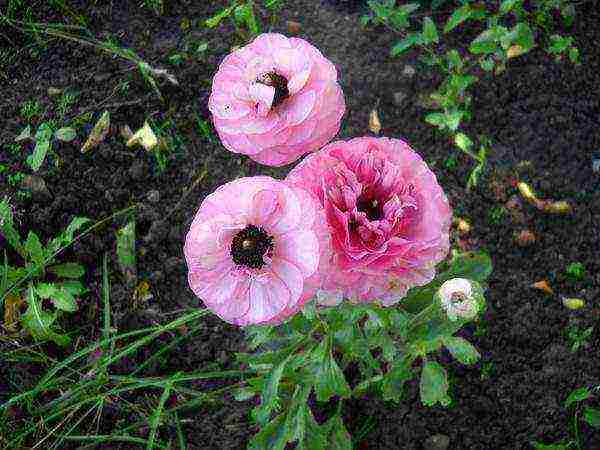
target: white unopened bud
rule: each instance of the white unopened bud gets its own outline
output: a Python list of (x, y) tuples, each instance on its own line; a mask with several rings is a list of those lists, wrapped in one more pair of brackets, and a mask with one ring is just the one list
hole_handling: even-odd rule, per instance
[(438, 292), (442, 305), (449, 319), (453, 321), (460, 319), (472, 319), (477, 316), (479, 310), (479, 306), (475, 295), (473, 283), (467, 279), (461, 278), (453, 278), (443, 283)]

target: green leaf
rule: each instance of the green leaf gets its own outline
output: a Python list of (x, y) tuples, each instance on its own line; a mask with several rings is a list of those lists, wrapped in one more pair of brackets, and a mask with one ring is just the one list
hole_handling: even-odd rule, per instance
[(535, 43), (535, 38), (533, 32), (531, 28), (528, 24), (524, 22), (520, 22), (514, 27), (512, 31), (516, 34), (516, 38), (513, 43), (519, 45), (522, 49), (522, 53), (528, 52), (534, 47)]
[(448, 20), (444, 28), (444, 33), (448, 33), (465, 21), (469, 19), (473, 14), (473, 10), (471, 5), (467, 4), (456, 9)]
[(52, 314), (47, 312), (42, 309), (41, 305), (35, 295), (33, 286), (28, 289), (28, 298), (27, 296), (28, 309), (22, 317), (22, 323), (25, 329), (27, 329), (34, 339), (39, 340), (51, 339), (59, 345), (63, 346), (68, 344), (70, 340), (67, 336), (61, 335), (54, 332), (51, 327), (56, 319), (56, 313)]
[(274, 332), (274, 326), (253, 325), (245, 328), (244, 329), (250, 350), (255, 350), (262, 345), (268, 342), (272, 339)]
[(80, 281), (76, 280), (65, 280), (56, 284), (59, 287), (61, 287), (68, 291), (71, 295), (76, 296), (80, 296), (84, 294), (87, 290)]
[(234, 10), (234, 6), (226, 8), (210, 18), (205, 21), (205, 25), (209, 28), (213, 28), (219, 25), (221, 21), (230, 16)]
[(64, 142), (69, 142), (75, 139), (77, 135), (75, 129), (74, 129), (70, 127), (65, 127), (58, 129), (54, 134), (55, 138)]
[(481, 355), (473, 345), (466, 340), (460, 337), (448, 337), (444, 339), (444, 346), (447, 348), (454, 358), (463, 364), (468, 365), (474, 364), (476, 362), (480, 359)]
[(449, 64), (449, 69), (452, 70), (460, 70), (464, 67), (464, 63), (461, 57), (459, 52), (455, 49), (451, 49), (453, 50), (448, 51), (445, 56)]
[(575, 47), (571, 47), (568, 53), (570, 61), (574, 64), (579, 64), (580, 60), (579, 59), (579, 49)]
[(291, 356), (290, 355), (271, 370), (266, 376), (263, 390), (261, 396), (261, 404), (256, 413), (256, 419), (258, 423), (264, 426), (269, 420), (272, 412), (277, 409), (278, 393), (279, 386), (285, 367)]
[(558, 35), (550, 35), (551, 46), (547, 49), (549, 53), (558, 54), (562, 53), (572, 45), (573, 39), (571, 36), (565, 37)]
[(239, 24), (244, 22), (253, 35), (256, 35), (260, 33), (260, 27), (257, 21), (255, 16), (253, 7), (251, 3), (245, 3), (247, 4), (240, 5), (235, 8), (234, 15)]
[(422, 33), (424, 40), (424, 44), (435, 43), (439, 43), (439, 35), (435, 24), (430, 17), (426, 17), (423, 22), (423, 29)]
[(533, 442), (534, 449), (539, 450), (568, 450), (570, 446), (568, 443), (566, 443), (544, 444), (537, 441)]
[(331, 345), (331, 341), (329, 338), (322, 341), (319, 345), (313, 352), (314, 366), (315, 390), (316, 396), (318, 401), (323, 402), (328, 401), (332, 396), (336, 395), (345, 398), (350, 396), (351, 391), (342, 371), (336, 362), (332, 354)]
[(327, 444), (327, 437), (324, 431), (324, 427), (320, 427), (314, 418), (313, 415), (305, 400), (305, 402), (300, 405), (296, 417), (297, 423), (300, 423), (302, 432), (298, 437), (298, 443), (295, 450), (323, 450), (331, 448)]
[(469, 152), (473, 145), (473, 144), (472, 140), (465, 134), (460, 132), (454, 136), (454, 139), (455, 145), (465, 152)]
[(446, 127), (446, 118), (445, 114), (441, 113), (430, 113), (425, 116), (425, 121), (430, 124), (439, 128), (442, 129)]
[(451, 131), (456, 131), (460, 125), (461, 122), (466, 112), (458, 109), (450, 112), (446, 112), (445, 116), (447, 128)]
[(595, 428), (600, 428), (600, 410), (594, 408), (588, 407), (587, 406), (584, 410), (583, 415), (583, 419), (591, 426)]
[(46, 247), (46, 256), (50, 257), (63, 248), (71, 244), (74, 239), (74, 235), (81, 227), (87, 223), (91, 222), (91, 220), (87, 218), (81, 217), (75, 217), (70, 223), (64, 231), (56, 237), (51, 240)]
[(63, 264), (55, 265), (48, 268), (48, 271), (55, 274), (56, 276), (64, 278), (71, 278), (76, 279), (81, 277), (85, 275), (85, 271), (84, 267), (77, 263), (65, 263)]
[(426, 406), (432, 406), (439, 402), (443, 406), (448, 406), (452, 400), (448, 395), (448, 391), (449, 385), (446, 371), (439, 363), (432, 361), (427, 361), (424, 365), (422, 370), (420, 384), (420, 392), (421, 402)]
[(572, 404), (580, 402), (589, 399), (592, 395), (590, 391), (587, 387), (583, 387), (574, 390), (570, 393), (565, 402), (565, 408), (569, 408)]
[(489, 72), (493, 70), (495, 66), (495, 61), (491, 58), (484, 58), (479, 61), (481, 68), (487, 72)]
[(498, 31), (494, 28), (490, 28), (485, 30), (474, 39), (470, 44), (469, 51), (474, 54), (486, 54), (493, 53), (497, 48)]
[(406, 51), (415, 45), (422, 43), (422, 39), (420, 35), (414, 33), (409, 35), (397, 43), (392, 47), (391, 52), (391, 56), (394, 57), (398, 56)]
[(503, 0), (500, 6), (500, 13), (505, 14), (511, 11), (514, 7), (516, 5), (522, 1), (523, 0)]
[(35, 289), (40, 298), (45, 299), (50, 299), (55, 307), (60, 310), (70, 312), (75, 312), (78, 308), (77, 302), (69, 290), (59, 285), (55, 285), (51, 283), (40, 283), (35, 286)]
[(49, 140), (36, 140), (35, 148), (32, 155), (27, 158), (27, 162), (33, 171), (38, 171), (43, 163), (46, 156), (49, 150), (51, 145)]
[(31, 126), (27, 125), (14, 140), (16, 142), (20, 142), (27, 139), (31, 138)]
[(286, 425), (285, 414), (280, 414), (271, 421), (256, 434), (250, 441), (248, 445), (248, 450), (263, 450), (267, 449), (272, 450), (284, 450), (287, 442), (288, 430)]
[(450, 263), (450, 266), (448, 271), (444, 273), (444, 281), (453, 278), (464, 278), (482, 283), (492, 274), (492, 262), (490, 256), (484, 252), (464, 252), (454, 255)]
[(136, 242), (135, 221), (131, 220), (122, 228), (116, 231), (117, 247), (117, 252), (118, 262), (122, 272), (136, 270)]
[(324, 426), (326, 428), (328, 437), (328, 446), (324, 448), (327, 450), (353, 450), (352, 441), (350, 435), (347, 430), (340, 415), (337, 414), (328, 420)]
[(382, 393), (384, 400), (389, 401), (400, 402), (404, 395), (404, 389), (406, 382), (411, 380), (414, 375), (410, 362), (403, 358), (394, 361), (391, 370), (386, 373), (381, 384)]
[(29, 256), (28, 260), (35, 265), (39, 269), (43, 268), (45, 261), (43, 248), (41, 243), (37, 235), (31, 230), (28, 235), (27, 239), (25, 243), (25, 250), (28, 256)]
[(22, 257), (26, 259), (26, 252), (21, 242), (20, 236), (14, 225), (12, 208), (9, 203), (7, 198), (3, 198), (0, 202), (0, 233), (6, 240)]

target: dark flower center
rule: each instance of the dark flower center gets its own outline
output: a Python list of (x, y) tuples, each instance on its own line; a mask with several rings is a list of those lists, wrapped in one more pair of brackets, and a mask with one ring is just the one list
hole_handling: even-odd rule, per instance
[(238, 265), (256, 269), (262, 268), (265, 263), (263, 257), (268, 251), (272, 250), (274, 246), (272, 237), (267, 234), (263, 228), (253, 225), (249, 225), (234, 236), (231, 246), (230, 253), (234, 262)]
[(371, 221), (384, 219), (383, 207), (383, 203), (376, 199), (370, 198), (359, 197), (357, 203), (357, 207), (358, 211), (366, 213), (367, 218)]
[(265, 74), (257, 80), (257, 82), (268, 86), (274, 87), (275, 89), (274, 100), (273, 98), (272, 108), (275, 108), (280, 105), (283, 101), (289, 97), (288, 82), (286, 78), (279, 74), (275, 72), (270, 72)]

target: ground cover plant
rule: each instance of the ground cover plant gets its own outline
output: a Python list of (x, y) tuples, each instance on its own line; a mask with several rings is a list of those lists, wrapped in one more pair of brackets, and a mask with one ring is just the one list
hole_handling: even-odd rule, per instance
[[(350, 448), (463, 449), (596, 448), (598, 444), (598, 272), (596, 219), (600, 200), (593, 156), (600, 146), (597, 123), (597, 10), (591, 2), (446, 2), (338, 1), (120, 2), (10, 1), (2, 13), (0, 78), (4, 99), (0, 107), (1, 262), (0, 267), (0, 448)], [(453, 118), (450, 129), (433, 122)]]

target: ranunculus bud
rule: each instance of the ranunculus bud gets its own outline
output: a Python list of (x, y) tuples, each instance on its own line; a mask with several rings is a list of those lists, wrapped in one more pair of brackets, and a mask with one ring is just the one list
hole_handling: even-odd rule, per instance
[(482, 306), (478, 300), (478, 297), (481, 296), (481, 288), (475, 282), (462, 278), (453, 278), (443, 283), (438, 292), (441, 304), (447, 315), (450, 320), (455, 321), (459, 319), (468, 320), (475, 318), (480, 311)]

